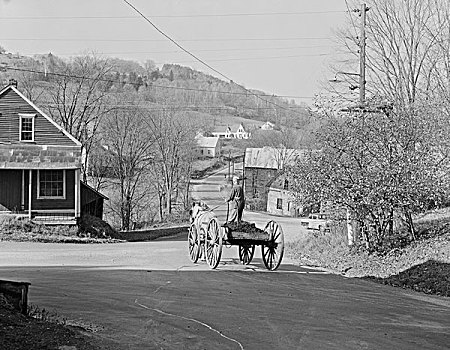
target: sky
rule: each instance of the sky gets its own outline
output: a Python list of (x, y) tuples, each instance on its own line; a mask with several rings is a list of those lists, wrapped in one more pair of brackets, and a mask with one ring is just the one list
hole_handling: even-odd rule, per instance
[[(335, 77), (329, 65), (342, 58), (337, 51), (334, 32), (345, 25), (347, 6), (345, 0), (41, 0), (0, 0), (0, 45), (9, 52), (27, 55), (51, 53), (59, 56), (66, 57), (93, 52), (101, 56), (134, 60), (142, 63), (149, 59), (159, 66), (165, 63), (173, 63), (187, 66), (221, 78), (226, 77), (248, 88), (260, 90), (310, 105), (315, 94), (320, 93), (322, 82)], [(218, 72), (213, 71), (176, 46), (130, 6), (126, 1), (130, 3), (161, 31)]]

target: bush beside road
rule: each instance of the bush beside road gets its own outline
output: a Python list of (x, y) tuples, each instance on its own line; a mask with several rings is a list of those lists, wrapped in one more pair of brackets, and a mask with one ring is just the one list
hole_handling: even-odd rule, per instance
[(331, 234), (312, 234), (294, 242), (287, 242), (286, 255), (301, 264), (319, 266), (335, 273), (351, 277), (365, 278), (377, 282), (397, 287), (413, 289), (420, 292), (450, 297), (450, 230), (446, 221), (439, 220), (432, 223), (428, 222), (428, 228), (423, 227), (416, 240), (396, 247), (391, 247), (385, 251), (369, 253), (361, 246), (349, 248), (346, 243), (346, 238), (342, 230), (333, 230)]

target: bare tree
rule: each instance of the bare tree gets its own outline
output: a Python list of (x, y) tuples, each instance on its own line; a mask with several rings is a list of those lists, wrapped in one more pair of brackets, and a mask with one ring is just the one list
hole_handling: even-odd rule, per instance
[[(101, 59), (94, 56), (77, 57), (67, 62), (59, 62), (50, 75), (51, 77), (50, 84), (46, 90), (47, 93), (40, 96), (40, 102), (45, 110), (72, 135), (82, 143), (85, 156), (88, 157), (102, 118), (109, 108), (105, 103), (107, 92), (102, 87), (105, 83), (104, 79), (111, 69), (111, 66), (107, 60)], [(83, 179), (86, 180), (87, 176), (87, 167), (84, 163), (83, 172)]]
[(153, 135), (155, 142), (152, 149), (154, 153), (155, 161), (151, 171), (155, 174), (154, 178), (159, 179), (157, 183), (157, 188), (160, 200), (160, 211), (161, 219), (163, 219), (164, 213), (170, 214), (172, 210), (172, 203), (179, 193), (180, 185), (188, 186), (190, 175), (191, 164), (193, 160), (193, 151), (195, 147), (195, 133), (198, 129), (183, 113), (172, 110), (164, 110), (152, 113), (146, 121), (146, 125), (149, 131)]
[[(419, 100), (423, 101), (421, 97), (433, 87), (433, 77), (431, 73), (436, 67), (436, 61), (441, 61), (443, 51), (438, 48), (448, 42), (449, 25), (448, 20), (448, 2), (444, 0), (367, 0), (367, 12), (365, 32), (366, 40), (365, 54), (366, 64), (366, 88), (369, 98), (375, 96), (395, 104), (396, 108), (409, 108)], [(338, 33), (338, 40), (342, 45), (343, 51), (348, 53), (352, 59), (334, 67), (338, 73), (343, 72), (355, 72), (354, 68), (359, 62), (359, 53), (361, 42), (359, 29), (360, 23), (354, 12), (361, 14), (359, 7), (354, 3), (353, 7), (356, 11), (349, 14), (350, 18), (348, 27)], [(346, 81), (348, 86), (357, 87), (359, 77), (355, 75), (341, 74), (339, 78)]]
[(118, 190), (119, 195), (116, 203), (111, 204), (112, 210), (120, 217), (122, 229), (127, 230), (131, 227), (132, 219), (133, 214), (140, 215), (135, 211), (139, 207), (139, 203), (149, 195), (147, 190), (150, 186), (149, 179), (150, 168), (154, 165), (155, 160), (152, 151), (152, 147), (156, 141), (155, 136), (152, 132), (143, 127), (148, 117), (148, 111), (125, 98), (122, 100), (116, 100), (114, 108), (105, 116), (105, 121), (102, 125), (102, 139), (105, 147), (109, 153), (111, 161), (109, 165), (112, 175), (111, 181), (114, 188)]

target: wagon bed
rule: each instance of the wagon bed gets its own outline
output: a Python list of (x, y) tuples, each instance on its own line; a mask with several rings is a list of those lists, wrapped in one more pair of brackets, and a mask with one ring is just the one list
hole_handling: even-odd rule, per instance
[(238, 243), (244, 241), (249, 241), (254, 244), (258, 242), (266, 242), (270, 240), (270, 235), (265, 231), (256, 227), (255, 223), (250, 223), (243, 221), (240, 223), (226, 223), (221, 226), (225, 229), (226, 237), (224, 242), (234, 243)]

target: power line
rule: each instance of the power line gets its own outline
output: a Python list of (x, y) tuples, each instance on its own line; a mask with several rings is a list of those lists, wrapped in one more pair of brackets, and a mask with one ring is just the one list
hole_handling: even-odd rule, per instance
[(356, 37), (358, 37), (358, 32), (352, 16), (351, 11), (348, 4), (347, 0), (345, 0), (345, 2), (351, 22), (356, 34)]
[[(237, 61), (259, 60), (274, 59), (292, 58), (307, 57), (320, 57), (332, 55), (334, 55), (337, 53), (323, 53), (319, 54), (314, 54), (296, 55), (274, 56), (255, 57), (241, 58), (235, 58), (213, 59), (208, 59), (209, 62), (216, 62)], [(178, 61), (176, 60), (172, 63), (188, 63), (197, 62), (194, 60)], [(163, 64), (166, 62), (155, 62), (155, 64)], [(347, 54), (345, 53), (340, 53), (343, 54)]]
[[(310, 99), (314, 97), (309, 96), (278, 95), (272, 94), (259, 94), (252, 92), (231, 92), (233, 91), (212, 90), (191, 88), (172, 86), (168, 86), (153, 84), (148, 84), (152, 88), (157, 88), (179, 90), (202, 92), (215, 93), (225, 94), (232, 95), (244, 95), (248, 96), (250, 94), (253, 96), (259, 96), (281, 98), (287, 98)], [(126, 84), (134, 86), (141, 86), (141, 84), (110, 79), (100, 79), (74, 75), (54, 72), (47, 72), (24, 68), (19, 68), (7, 66), (0, 66), (0, 69), (4, 69), (46, 75), (44, 74), (77, 79), (94, 80), (115, 84)], [(246, 91), (251, 91), (247, 89), (246, 89)]]
[[(200, 52), (218, 52), (241, 51), (251, 51), (284, 50), (310, 48), (314, 49), (317, 48), (329, 48), (334, 46), (324, 45), (312, 45), (310, 46), (299, 46), (277, 47), (271, 47), (237, 48), (210, 49), (199, 49), (195, 51)], [(128, 51), (106, 52), (99, 52), (102, 54), (161, 54), (180, 53), (180, 50), (172, 50), (168, 51)], [(79, 52), (68, 53), (64, 53), (58, 52), (58, 55), (64, 56), (67, 55), (80, 55)], [(29, 55), (33, 55), (36, 53), (26, 53), (26, 52), (22, 54)], [(338, 47), (337, 45), (333, 47)]]
[[(294, 12), (276, 12), (254, 13), (240, 13), (218, 14), (205, 14), (183, 15), (153, 15), (152, 18), (190, 18), (213, 17), (232, 17), (255, 16), (282, 16), (305, 15), (327, 14), (340, 13), (345, 13), (345, 11), (339, 11), (316, 11)], [(73, 19), (136, 19), (141, 17), (139, 16), (17, 16), (15, 17), (0, 17), (0, 19), (5, 20), (41, 20), (39, 19), (48, 20)]]
[[(320, 57), (333, 55), (340, 54), (348, 54), (344, 52), (342, 53), (323, 53), (311, 54), (291, 55), (271, 56), (249, 57), (234, 58), (212, 59), (208, 59), (209, 62), (216, 62), (237, 61), (260, 60), (273, 59), (295, 58), (306, 57)], [(197, 62), (197, 60), (176, 60), (172, 59), (174, 64), (189, 63)], [(159, 62), (153, 61), (157, 65), (165, 64), (168, 62)], [(99, 54), (104, 54), (106, 53), (99, 52)]]
[[(64, 41), (75, 42), (79, 41), (88, 42), (164, 42), (167, 40), (159, 39), (102, 39), (82, 38), (78, 39), (72, 38), (0, 38), (0, 40), (7, 41)], [(182, 39), (178, 39), (178, 41), (183, 42), (224, 42), (233, 41), (231, 42), (240, 41), (283, 41), (306, 40), (333, 40), (329, 37), (293, 37), (291, 38), (222, 38)]]
[[(148, 104), (140, 103), (135, 104), (131, 103), (127, 103), (123, 104), (108, 104), (108, 107), (137, 107), (155, 111), (178, 110), (194, 111), (199, 109), (214, 110), (224, 110), (228, 111), (240, 109), (255, 110), (273, 110), (273, 107), (251, 107), (239, 105), (237, 106), (219, 106), (197, 105), (186, 106), (182, 105), (167, 105), (149, 106)], [(39, 101), (39, 105), (50, 106), (60, 106), (63, 104), (57, 104), (52, 101)], [(297, 109), (305, 109), (301, 106), (294, 107), (287, 107), (292, 110)], [(69, 102), (64, 106), (72, 106)]]
[[(127, 4), (143, 18), (156, 30), (162, 35), (183, 51), (185, 52), (203, 65), (224, 78), (232, 83), (233, 83), (233, 80), (210, 65), (186, 49), (156, 26), (156, 25), (141, 12), (127, 0), (122, 0)], [(239, 87), (265, 102), (273, 105), (283, 109), (287, 109), (285, 107), (264, 99), (257, 95), (253, 93), (244, 87), (238, 84), (235, 84)]]

